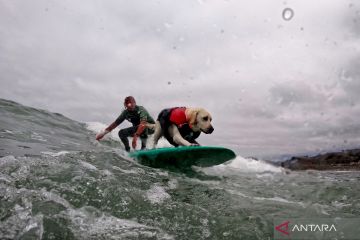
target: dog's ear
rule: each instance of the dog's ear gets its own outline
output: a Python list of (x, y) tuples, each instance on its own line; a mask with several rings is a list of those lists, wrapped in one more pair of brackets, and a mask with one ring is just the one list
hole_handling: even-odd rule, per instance
[(197, 116), (200, 110), (200, 108), (189, 108), (188, 111), (188, 117), (189, 121), (188, 122), (191, 129), (195, 130), (194, 127), (197, 127)]

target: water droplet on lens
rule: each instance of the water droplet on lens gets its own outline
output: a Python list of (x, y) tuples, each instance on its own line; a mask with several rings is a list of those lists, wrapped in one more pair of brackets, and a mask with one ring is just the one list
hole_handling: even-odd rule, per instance
[(166, 84), (171, 85), (171, 81), (167, 81), (169, 82)]
[(282, 13), (282, 16), (285, 21), (287, 21), (291, 20), (294, 16), (294, 11), (290, 8), (285, 8)]
[(169, 29), (172, 27), (172, 24), (167, 22), (166, 23), (165, 21), (164, 26)]

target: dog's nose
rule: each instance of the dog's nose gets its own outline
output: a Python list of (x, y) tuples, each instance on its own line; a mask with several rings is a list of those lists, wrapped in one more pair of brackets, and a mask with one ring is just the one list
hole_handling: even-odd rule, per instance
[(208, 133), (211, 134), (214, 130), (215, 129), (211, 126), (208, 130)]

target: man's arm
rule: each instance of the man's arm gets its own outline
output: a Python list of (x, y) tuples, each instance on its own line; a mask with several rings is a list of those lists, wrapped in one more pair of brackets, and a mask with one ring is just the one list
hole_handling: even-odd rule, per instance
[(137, 135), (137, 137), (141, 135), (146, 128), (147, 126), (147, 122), (145, 121), (141, 121), (139, 125), (138, 126), (137, 130), (135, 134), (136, 137)]
[(98, 141), (102, 139), (106, 134), (110, 132), (119, 125), (125, 120), (125, 111), (123, 111), (117, 119), (112, 123), (104, 130), (100, 132), (96, 135), (96, 140), (98, 140)]
[(136, 132), (133, 137), (132, 144), (132, 146), (135, 150), (137, 143), (137, 139), (143, 132), (147, 127), (148, 121), (147, 123), (148, 117), (149, 114), (148, 114), (145, 108), (141, 107), (139, 107), (139, 112), (140, 124), (139, 124)]
[(145, 108), (143, 107), (139, 107), (139, 111), (140, 125), (139, 123), (138, 128), (135, 134), (135, 136), (140, 136), (146, 128), (147, 127), (148, 115), (149, 115)]

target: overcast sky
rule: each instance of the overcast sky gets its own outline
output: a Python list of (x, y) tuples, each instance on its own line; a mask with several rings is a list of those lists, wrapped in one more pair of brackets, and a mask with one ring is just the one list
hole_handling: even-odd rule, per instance
[[(164, 108), (178, 106), (204, 107), (212, 113), (215, 130), (212, 135), (202, 135), (199, 141), (203, 144), (228, 146), (244, 156), (265, 156), (317, 152), (357, 147), (360, 139), (359, 119), (360, 115), (360, 2), (347, 0), (255, 0), (247, 1), (183, 0), (179, 1), (161, 0), (133, 0), (129, 1), (111, 0), (74, 0), (0, 0), (0, 97), (35, 107), (61, 113), (80, 122), (98, 122), (109, 124), (117, 117), (123, 108), (123, 97), (134, 95), (139, 105), (143, 105), (155, 117)], [(293, 16), (288, 12), (283, 19), (283, 11), (287, 8), (293, 9)]]

